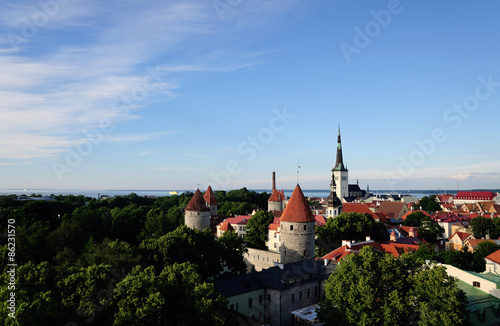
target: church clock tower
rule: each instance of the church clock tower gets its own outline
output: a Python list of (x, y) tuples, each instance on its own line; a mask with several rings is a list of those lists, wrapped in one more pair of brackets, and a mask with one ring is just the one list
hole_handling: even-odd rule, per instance
[(337, 153), (336, 162), (332, 170), (332, 178), (335, 182), (336, 186), (336, 191), (337, 197), (341, 200), (344, 198), (349, 196), (348, 183), (348, 171), (343, 162), (342, 149), (341, 142), (340, 125), (339, 123), (338, 130)]

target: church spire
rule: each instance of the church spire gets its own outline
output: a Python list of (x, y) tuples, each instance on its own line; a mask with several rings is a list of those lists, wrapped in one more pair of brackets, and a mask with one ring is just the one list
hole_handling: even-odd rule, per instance
[(338, 131), (337, 150), (336, 163), (334, 169), (336, 171), (347, 171), (347, 168), (344, 166), (342, 152), (341, 138), (340, 129), (340, 123), (339, 123), (338, 127)]

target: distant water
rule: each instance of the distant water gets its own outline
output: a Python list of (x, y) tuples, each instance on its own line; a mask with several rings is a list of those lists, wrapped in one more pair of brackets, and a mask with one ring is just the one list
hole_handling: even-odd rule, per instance
[[(127, 195), (134, 193), (140, 196), (153, 196), (158, 197), (167, 196), (171, 196), (170, 191), (172, 190), (89, 190), (67, 189), (0, 189), (0, 195), (22, 195), (41, 194), (42, 196), (59, 195), (81, 195), (96, 198), (100, 195), (116, 196)], [(375, 190), (371, 190), (375, 195), (380, 194), (405, 194), (414, 196), (418, 198), (435, 194), (456, 194), (457, 190)], [(312, 189), (310, 190), (303, 190), (304, 195), (307, 197), (319, 197), (323, 198), (329, 196), (329, 190), (325, 189)], [(285, 189), (284, 192), (287, 197), (290, 197), (293, 192), (293, 189)], [(258, 192), (266, 192), (270, 193), (271, 189), (252, 189)], [(196, 190), (175, 190), (179, 195), (186, 191), (194, 192)]]

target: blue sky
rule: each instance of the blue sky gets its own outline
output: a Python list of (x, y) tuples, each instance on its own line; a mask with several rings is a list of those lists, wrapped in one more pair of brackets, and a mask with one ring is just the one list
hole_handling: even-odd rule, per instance
[(297, 164), (300, 168), (300, 183), (303, 189), (327, 189), (336, 148), (337, 125), (341, 123), (344, 157), (352, 184), (358, 179), (362, 188), (379, 189), (456, 189), (458, 181), (459, 189), (500, 188), (499, 114), (500, 94), (500, 30), (498, 1), (357, 1), (295, 0), (253, 1), (249, 0), (165, 1), (112, 0), (108, 1), (46, 0), (38, 1), (4, 1), (0, 6), (0, 153), (1, 189), (186, 189), (205, 188), (210, 183), (214, 189), (270, 188), (272, 171), (276, 171), (278, 188), (293, 188), (297, 181)]

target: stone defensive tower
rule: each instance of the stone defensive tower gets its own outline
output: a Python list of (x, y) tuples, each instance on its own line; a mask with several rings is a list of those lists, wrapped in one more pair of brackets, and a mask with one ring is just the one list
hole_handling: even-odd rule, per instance
[(210, 208), (206, 207), (206, 202), (202, 194), (198, 188), (194, 195), (188, 204), (185, 209), (185, 225), (191, 228), (197, 229), (201, 231), (207, 228), (210, 229)]
[(297, 185), (280, 219), (281, 245), (281, 263), (291, 263), (307, 259), (312, 259), (315, 255), (315, 219), (308, 202), (304, 196), (302, 191), (299, 185)]
[(206, 205), (210, 210), (210, 215), (212, 216), (216, 216), (217, 214), (217, 206), (218, 204), (217, 199), (213, 191), (212, 190), (211, 186), (208, 186), (208, 188), (204, 196), (204, 199), (206, 203)]

